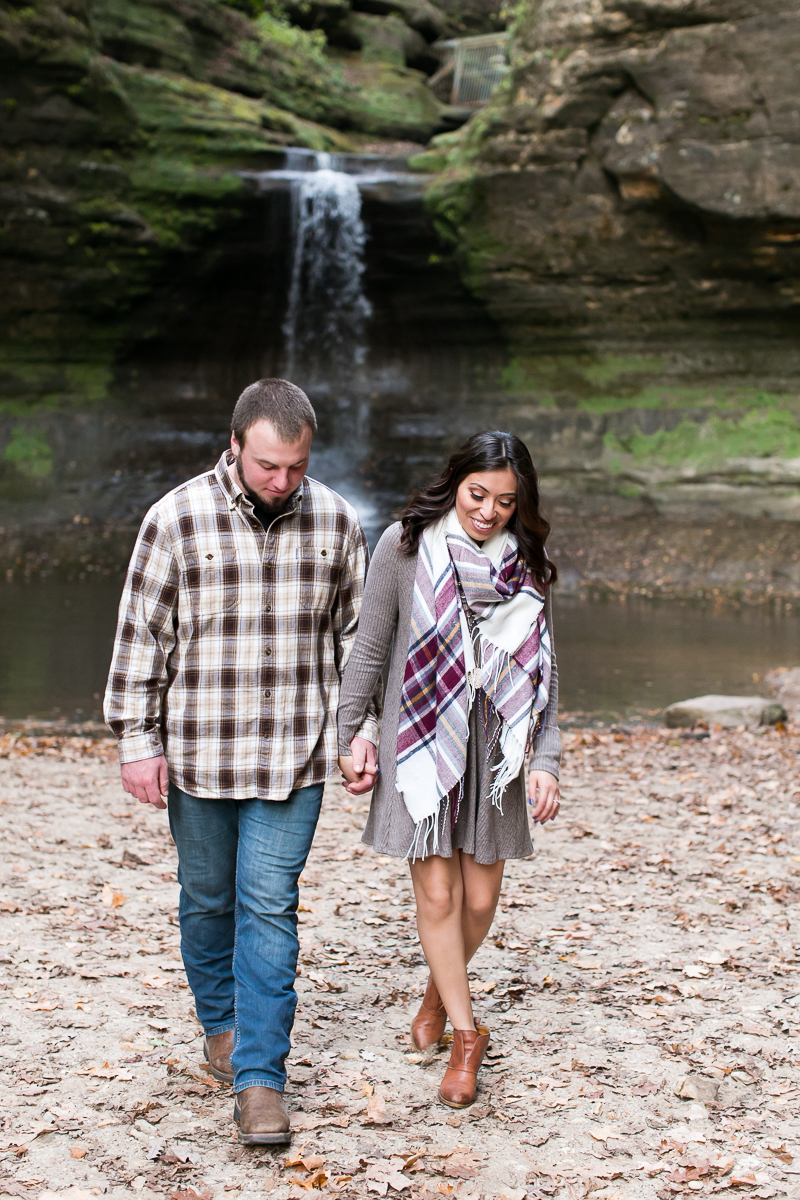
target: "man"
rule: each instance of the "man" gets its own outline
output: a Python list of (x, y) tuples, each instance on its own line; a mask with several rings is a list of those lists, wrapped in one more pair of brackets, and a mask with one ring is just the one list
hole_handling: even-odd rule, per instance
[[(289, 1120), (282, 1096), (296, 1002), (298, 880), (311, 846), (325, 783), (337, 760), (336, 713), (340, 679), (356, 632), (367, 559), (366, 542), (354, 510), (339, 495), (305, 475), (317, 418), (302, 390), (284, 380), (264, 379), (246, 388), (233, 411), (231, 445), (214, 469), (171, 491), (146, 514), (134, 551), (124, 591), (105, 702), (105, 717), (119, 741), (123, 788), (140, 801), (162, 809), (167, 794), (171, 830), (179, 855), (181, 953), (204, 1033), (204, 1052), (214, 1078), (233, 1084), (240, 1143), (279, 1144), (289, 1141)], [(377, 703), (360, 732), (376, 743)], [(367, 772), (376, 771), (373, 745)]]

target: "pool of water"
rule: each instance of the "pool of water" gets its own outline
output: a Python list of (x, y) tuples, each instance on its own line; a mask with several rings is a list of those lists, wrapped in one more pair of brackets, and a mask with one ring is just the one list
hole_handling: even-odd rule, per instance
[[(758, 676), (772, 667), (800, 665), (800, 618), (775, 616), (763, 609), (723, 610), (673, 603), (594, 601), (556, 595), (554, 621), (563, 713), (605, 718), (657, 717), (660, 710), (671, 702), (706, 693), (754, 694), (766, 691)], [(71, 583), (51, 581), (0, 585), (0, 716), (13, 719), (33, 717), (87, 720), (101, 716), (102, 697), (112, 647), (121, 582), (118, 578), (92, 578)]]

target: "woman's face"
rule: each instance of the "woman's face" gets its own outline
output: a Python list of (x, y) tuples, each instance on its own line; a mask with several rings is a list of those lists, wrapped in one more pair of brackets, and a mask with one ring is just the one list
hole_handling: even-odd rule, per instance
[(456, 514), (463, 529), (475, 541), (482, 542), (503, 528), (511, 518), (516, 508), (517, 479), (510, 467), (501, 470), (472, 473), (464, 478), (458, 488), (456, 496)]

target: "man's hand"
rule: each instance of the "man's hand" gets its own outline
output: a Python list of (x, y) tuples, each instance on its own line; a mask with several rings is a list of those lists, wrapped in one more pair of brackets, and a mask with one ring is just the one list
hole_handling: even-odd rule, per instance
[(376, 747), (372, 742), (357, 736), (351, 742), (351, 755), (340, 755), (338, 760), (340, 769), (346, 781), (345, 789), (350, 795), (357, 796), (367, 793), (372, 789), (378, 772)]
[(163, 797), (168, 793), (169, 779), (166, 758), (161, 754), (160, 756), (134, 761), (121, 765), (121, 774), (123, 789), (144, 804), (149, 803), (160, 809), (167, 808)]
[(529, 771), (528, 785), (529, 802), (534, 805), (533, 818), (535, 822), (542, 824), (549, 820), (553, 820), (558, 815), (560, 808), (560, 791), (557, 779), (549, 771)]

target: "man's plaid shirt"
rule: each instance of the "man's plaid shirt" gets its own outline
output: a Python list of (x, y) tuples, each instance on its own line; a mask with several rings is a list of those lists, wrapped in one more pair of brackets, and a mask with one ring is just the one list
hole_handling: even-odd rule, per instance
[[(287, 508), (264, 530), (246, 496), (229, 475), (229, 450), (214, 469), (187, 482), (158, 501), (145, 517), (132, 558), (120, 607), (115, 646), (105, 700), (105, 718), (118, 739), (121, 763), (166, 754), (172, 782), (197, 797), (284, 800), (293, 789), (324, 781), (332, 773), (337, 757), (336, 714), (341, 676), (356, 633), (368, 556), (364, 535), (352, 506), (330, 489), (306, 476)], [(359, 733), (377, 742), (377, 699)]]

